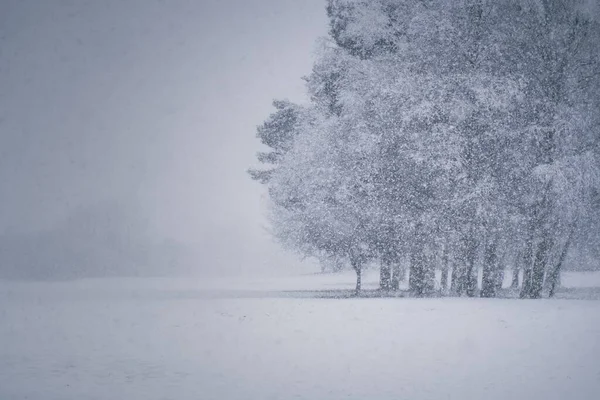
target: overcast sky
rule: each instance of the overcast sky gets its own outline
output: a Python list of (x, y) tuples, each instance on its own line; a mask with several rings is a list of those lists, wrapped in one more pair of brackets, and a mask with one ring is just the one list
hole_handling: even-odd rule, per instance
[(208, 236), (222, 238), (230, 249), (253, 247), (253, 256), (269, 259), (276, 248), (263, 232), (262, 188), (247, 177), (246, 169), (255, 163), (254, 153), (260, 148), (254, 128), (270, 114), (272, 98), (304, 99), (302, 76), (310, 73), (316, 39), (327, 31), (323, 0), (71, 0), (0, 0), (0, 233), (13, 233), (52, 228), (78, 207), (109, 201), (137, 210), (148, 221), (151, 233), (157, 237), (172, 238), (194, 244), (200, 243)]

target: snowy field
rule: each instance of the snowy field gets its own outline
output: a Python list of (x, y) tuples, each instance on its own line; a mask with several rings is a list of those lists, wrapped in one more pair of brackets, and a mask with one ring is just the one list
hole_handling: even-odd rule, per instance
[[(590, 288), (600, 287), (600, 274), (566, 274), (564, 284), (569, 288), (556, 299), (532, 300), (447, 298), (412, 299), (408, 298), (315, 298), (315, 294), (353, 287), (352, 274), (308, 275), (297, 278), (218, 280), (133, 279), (113, 280), (90, 280), (56, 283), (0, 283), (0, 400), (126, 399), (130, 400), (165, 399), (181, 400), (236, 399), (491, 399), (596, 400), (600, 398), (600, 300), (589, 298)], [(366, 275), (367, 288), (376, 286), (376, 272)]]

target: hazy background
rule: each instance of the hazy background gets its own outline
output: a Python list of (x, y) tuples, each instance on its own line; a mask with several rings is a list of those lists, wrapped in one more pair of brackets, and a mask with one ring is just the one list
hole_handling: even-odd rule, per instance
[(0, 0), (0, 277), (39, 278), (130, 274), (196, 272), (282, 271), (298, 261), (280, 251), (264, 231), (263, 189), (247, 177), (246, 169), (255, 163), (255, 153), (260, 147), (254, 128), (270, 114), (273, 97), (303, 101), (304, 87), (300, 77), (309, 73), (316, 39), (327, 31), (323, 0), (131, 0), (47, 0)]

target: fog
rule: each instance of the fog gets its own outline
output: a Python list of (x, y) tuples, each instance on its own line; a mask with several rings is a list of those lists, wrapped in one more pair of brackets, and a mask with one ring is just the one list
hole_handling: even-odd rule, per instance
[(316, 38), (327, 33), (323, 0), (199, 1), (38, 1), (4, 0), (0, 5), (0, 204), (0, 275), (23, 278), (188, 273), (237, 273), (245, 271), (282, 271), (298, 261), (280, 251), (265, 230), (263, 187), (247, 178), (246, 169), (255, 163), (255, 152), (261, 148), (254, 129), (271, 111), (271, 99), (284, 97), (303, 102), (305, 86), (299, 77), (310, 73)]

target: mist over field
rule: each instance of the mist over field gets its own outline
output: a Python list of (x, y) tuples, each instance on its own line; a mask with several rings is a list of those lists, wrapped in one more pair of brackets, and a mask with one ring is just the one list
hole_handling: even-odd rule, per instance
[[(59, 277), (204, 273), (237, 273), (248, 268), (265, 272), (281, 271), (281, 265), (295, 261), (280, 250), (265, 231), (263, 189), (248, 179), (246, 171), (260, 145), (253, 133), (269, 111), (272, 98), (282, 94), (301, 101), (306, 97), (300, 77), (310, 72), (316, 37), (327, 33), (322, 1), (227, 1), (152, 1), (48, 2), (7, 0), (0, 3), (0, 190), (0, 277), (38, 280)], [(179, 268), (167, 262), (175, 257)]]

